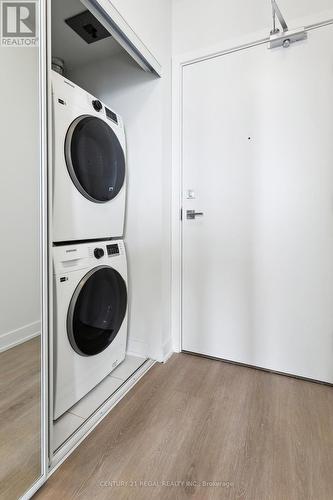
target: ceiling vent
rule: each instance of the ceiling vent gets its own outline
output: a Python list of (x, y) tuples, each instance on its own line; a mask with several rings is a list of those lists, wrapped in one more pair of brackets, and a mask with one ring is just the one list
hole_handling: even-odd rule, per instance
[(86, 43), (90, 44), (106, 38), (111, 36), (109, 32), (105, 28), (93, 15), (89, 10), (83, 12), (76, 15), (65, 20), (65, 23), (77, 33)]

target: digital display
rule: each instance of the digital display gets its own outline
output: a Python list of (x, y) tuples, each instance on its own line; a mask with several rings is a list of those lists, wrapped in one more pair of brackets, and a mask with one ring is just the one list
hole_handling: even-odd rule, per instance
[(118, 123), (118, 119), (116, 114), (107, 108), (105, 107), (106, 116), (110, 119), (116, 123)]
[(112, 245), (107, 245), (107, 250), (108, 256), (117, 255), (119, 254), (119, 248), (118, 244), (110, 244)]

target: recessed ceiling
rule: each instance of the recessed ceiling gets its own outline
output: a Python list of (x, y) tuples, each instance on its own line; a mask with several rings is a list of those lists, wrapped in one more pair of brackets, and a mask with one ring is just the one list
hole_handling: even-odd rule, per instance
[(91, 44), (87, 43), (65, 23), (65, 19), (69, 18), (86, 10), (86, 7), (78, 0), (52, 0), (52, 56), (62, 58), (65, 63), (65, 68), (70, 71), (80, 66), (83, 66), (97, 60), (105, 59), (118, 53), (125, 52), (123, 48), (111, 37), (99, 41)]

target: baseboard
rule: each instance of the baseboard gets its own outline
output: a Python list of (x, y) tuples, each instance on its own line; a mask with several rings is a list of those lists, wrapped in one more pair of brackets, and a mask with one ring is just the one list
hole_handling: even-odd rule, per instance
[(129, 338), (127, 342), (127, 349), (126, 351), (128, 355), (131, 355), (144, 358), (147, 358), (147, 343), (138, 339), (133, 339)]
[(5, 351), (21, 344), (39, 335), (40, 335), (40, 330), (41, 328), (40, 321), (39, 321), (29, 324), (15, 330), (0, 335), (0, 353)]
[(168, 361), (168, 360), (172, 355), (174, 353), (172, 340), (171, 335), (168, 340), (163, 344), (162, 353), (163, 351), (163, 357), (162, 362), (165, 363)]
[[(148, 350), (147, 343), (139, 339), (135, 339), (131, 338), (133, 339), (128, 339), (127, 346), (127, 354), (143, 358), (147, 358), (148, 354)], [(172, 340), (171, 335), (164, 343), (162, 347), (162, 352), (157, 356), (152, 356), (155, 360), (159, 362), (164, 363), (171, 357), (174, 352)]]

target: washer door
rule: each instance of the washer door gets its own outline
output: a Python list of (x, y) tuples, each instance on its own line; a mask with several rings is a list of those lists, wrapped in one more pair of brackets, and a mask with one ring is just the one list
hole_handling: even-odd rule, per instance
[(91, 201), (97, 203), (105, 203), (115, 198), (123, 186), (125, 178), (125, 157), (123, 149), (116, 135), (110, 126), (100, 118), (88, 115), (84, 115), (77, 118), (70, 126), (67, 133), (65, 143), (65, 155), (67, 167), (73, 182), (82, 195)]
[(123, 322), (127, 308), (127, 290), (125, 281), (119, 273), (111, 267), (105, 266), (101, 266), (92, 270), (81, 280), (74, 293), (70, 303), (67, 319), (67, 331), (69, 340), (72, 347), (77, 353), (83, 356), (91, 356), (99, 354), (107, 348), (113, 341), (117, 335)]

